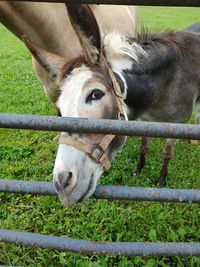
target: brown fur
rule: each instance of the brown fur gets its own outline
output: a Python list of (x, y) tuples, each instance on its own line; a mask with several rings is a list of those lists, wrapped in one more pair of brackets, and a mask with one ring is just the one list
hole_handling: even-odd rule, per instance
[[(72, 26), (66, 11), (65, 4), (57, 3), (41, 3), (27, 2), (21, 1), (23, 2), (0, 2), (0, 22), (6, 27), (15, 35), (20, 39), (24, 35), (36, 45), (50, 52), (63, 57), (68, 61), (80, 54), (82, 49), (77, 36)], [(115, 29), (115, 27), (121, 32), (127, 34), (132, 34), (137, 26), (137, 11), (135, 7), (120, 6), (90, 5), (94, 13), (100, 27), (102, 37), (107, 31)], [(38, 63), (33, 57), (33, 66), (37, 76), (43, 85), (45, 93), (52, 103), (55, 104), (59, 95), (59, 89), (55, 82)], [(125, 22), (121, 25), (119, 25), (120, 17)], [(110, 15), (112, 9), (112, 16)]]

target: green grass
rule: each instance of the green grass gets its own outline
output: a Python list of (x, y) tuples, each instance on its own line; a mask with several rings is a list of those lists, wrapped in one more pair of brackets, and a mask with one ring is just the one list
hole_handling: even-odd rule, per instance
[[(22, 196), (12, 194), (0, 193), (0, 228), (20, 230), (38, 233), (100, 241), (155, 241), (200, 242), (200, 211), (198, 205), (177, 204), (96, 200), (91, 199), (72, 208), (63, 207), (57, 197)], [(1, 84), (0, 103), (0, 112), (9, 113), (22, 113), (56, 115), (51, 105), (45, 97), (43, 91), (32, 70), (30, 55), (22, 44), (2, 27), (0, 27), (0, 38), (1, 42), (0, 53)], [(0, 178), (48, 181), (52, 181), (52, 172), (57, 146), (53, 139), (56, 133), (0, 129)], [(31, 266), (79, 266), (84, 267), (143, 266), (147, 267), (162, 266), (192, 266), (196, 267), (200, 266), (200, 259), (196, 257), (138, 257), (83, 255), (76, 253), (61, 252), (29, 247), (0, 243), (0, 265)], [(163, 141), (155, 138), (143, 173), (136, 178), (131, 176), (131, 171), (135, 166), (139, 152), (139, 138), (129, 138), (124, 148), (118, 155), (109, 173), (101, 178), (101, 183), (106, 184), (136, 186), (154, 186), (155, 181), (158, 176), (162, 161), (161, 156)], [(199, 165), (200, 145), (189, 145), (187, 141), (180, 141), (176, 146), (174, 159), (170, 165), (167, 186), (171, 188), (200, 188), (200, 178)], [(178, 29), (183, 28), (199, 20), (200, 10), (193, 8), (140, 8), (141, 24), (157, 30), (164, 29)]]
[(169, 8), (163, 7), (140, 7), (139, 11), (140, 23), (143, 26), (151, 28), (149, 29), (158, 30), (176, 30), (183, 29), (188, 26), (200, 20), (200, 12), (199, 8), (183, 8), (173, 7)]

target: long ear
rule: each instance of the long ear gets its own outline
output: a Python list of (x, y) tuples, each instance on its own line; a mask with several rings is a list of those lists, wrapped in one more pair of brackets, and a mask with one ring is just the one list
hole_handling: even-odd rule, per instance
[(63, 58), (52, 53), (46, 51), (41, 48), (38, 47), (31, 42), (28, 38), (24, 37), (21, 38), (31, 53), (37, 61), (46, 71), (50, 77), (51, 77), (56, 81), (59, 79), (61, 72), (62, 69), (66, 63), (66, 59)]
[(100, 59), (101, 49), (101, 40), (100, 31), (96, 20), (91, 9), (90, 9), (89, 5), (66, 3), (66, 6), (71, 23), (74, 29), (77, 34), (81, 44), (84, 51), (85, 56), (88, 61), (95, 64), (99, 63)]

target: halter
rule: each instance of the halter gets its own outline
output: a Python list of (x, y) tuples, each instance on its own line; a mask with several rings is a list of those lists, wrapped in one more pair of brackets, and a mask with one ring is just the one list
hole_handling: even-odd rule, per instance
[[(90, 144), (76, 137), (71, 136), (67, 133), (63, 133), (59, 136), (58, 143), (61, 144), (66, 144), (75, 147), (75, 148), (84, 152), (87, 153), (90, 158), (101, 165), (102, 169), (106, 171), (111, 167), (111, 162), (108, 157), (107, 158), (106, 152), (109, 146), (112, 141), (116, 136), (117, 135), (105, 135), (100, 142), (101, 143), (95, 144)], [(118, 119), (120, 120), (124, 120), (125, 118), (123, 106), (124, 108), (126, 105), (123, 100), (120, 87), (113, 72), (106, 62), (109, 73), (112, 83), (114, 92), (116, 97), (118, 109)]]

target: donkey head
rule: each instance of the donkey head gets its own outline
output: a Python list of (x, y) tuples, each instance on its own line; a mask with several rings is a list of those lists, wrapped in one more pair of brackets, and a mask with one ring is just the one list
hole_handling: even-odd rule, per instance
[[(54, 78), (60, 89), (60, 95), (58, 98), (57, 105), (63, 117), (118, 119), (120, 114), (126, 116), (122, 106), (122, 102), (118, 95), (116, 82), (114, 76), (108, 66), (101, 50), (101, 40), (98, 26), (91, 10), (87, 5), (77, 5), (71, 4), (67, 5), (68, 13), (74, 28), (78, 36), (83, 49), (83, 54), (69, 62), (60, 57), (45, 51), (35, 46), (29, 40), (24, 39), (25, 43), (35, 58), (47, 72), (50, 76)], [(125, 140), (125, 137), (97, 134), (73, 134), (61, 133), (59, 140), (59, 146), (54, 168), (54, 182), (59, 196), (62, 203), (69, 206), (82, 201), (92, 195), (95, 190), (97, 182), (104, 170), (109, 169), (110, 165), (118, 150)]]

